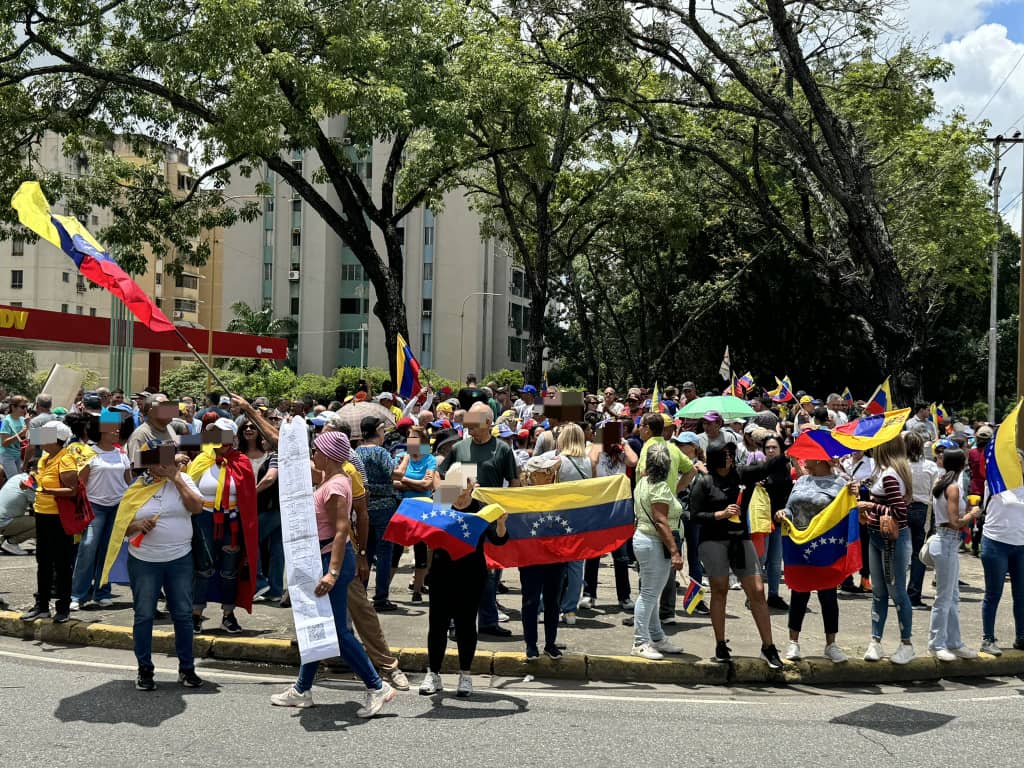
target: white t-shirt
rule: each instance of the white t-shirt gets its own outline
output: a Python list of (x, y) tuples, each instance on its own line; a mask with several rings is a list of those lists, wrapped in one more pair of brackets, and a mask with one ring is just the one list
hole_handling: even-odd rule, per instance
[(863, 482), (869, 479), (872, 475), (874, 471), (874, 462), (872, 458), (867, 456), (863, 456), (856, 461), (853, 461), (852, 456), (844, 458), (841, 462), (844, 469), (851, 477), (854, 481)]
[(117, 506), (129, 484), (125, 481), (125, 473), (131, 466), (126, 452), (118, 448), (108, 451), (100, 451), (97, 446), (96, 454), (89, 463), (90, 471), (87, 486), (87, 496), (92, 503), (108, 506)]
[(1015, 546), (1024, 545), (1024, 487), (1017, 487), (991, 497), (986, 511), (983, 532), (983, 537), (1002, 543)]
[[(169, 562), (183, 557), (191, 552), (192, 529), (191, 516), (182, 501), (177, 486), (172, 482), (165, 482), (162, 488), (155, 493), (153, 497), (142, 506), (136, 514), (136, 519), (144, 519), (160, 514), (154, 528), (144, 536), (139, 547), (128, 546), (130, 555), (147, 562)], [(181, 473), (182, 478), (187, 486), (198, 493), (195, 483), (187, 474)]]
[[(198, 489), (203, 498), (205, 503), (212, 503), (215, 501), (220, 471), (220, 467), (214, 463), (201, 477), (198, 484)], [(237, 502), (236, 489), (229, 477), (226, 481), (226, 485), (228, 489), (229, 497), (227, 508), (233, 508), (237, 507)]]
[(942, 473), (938, 466), (934, 461), (926, 459), (910, 463), (913, 486), (913, 501), (927, 505), (933, 500), (932, 490)]

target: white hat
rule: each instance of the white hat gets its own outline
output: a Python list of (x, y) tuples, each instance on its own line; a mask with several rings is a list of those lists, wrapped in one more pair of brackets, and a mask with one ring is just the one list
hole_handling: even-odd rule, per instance
[(379, 393), (376, 399), (379, 402), (383, 400), (394, 400), (393, 394), (387, 391)]
[[(237, 435), (238, 430), (238, 426), (234, 420), (223, 417), (220, 417), (211, 425), (215, 428), (221, 430), (230, 430), (233, 434)], [(209, 425), (206, 429), (210, 429)]]

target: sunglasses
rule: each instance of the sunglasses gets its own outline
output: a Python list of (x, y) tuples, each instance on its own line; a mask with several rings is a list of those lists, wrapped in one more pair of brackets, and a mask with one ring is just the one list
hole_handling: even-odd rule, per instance
[(250, 424), (243, 426), (243, 431), (257, 431), (255, 426)]

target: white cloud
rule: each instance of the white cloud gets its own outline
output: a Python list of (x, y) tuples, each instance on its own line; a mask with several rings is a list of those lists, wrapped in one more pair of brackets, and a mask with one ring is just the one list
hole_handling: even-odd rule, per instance
[(934, 43), (961, 36), (976, 28), (984, 21), (986, 9), (998, 3), (998, 0), (907, 0), (903, 15), (906, 21), (907, 33), (916, 38), (925, 38)]

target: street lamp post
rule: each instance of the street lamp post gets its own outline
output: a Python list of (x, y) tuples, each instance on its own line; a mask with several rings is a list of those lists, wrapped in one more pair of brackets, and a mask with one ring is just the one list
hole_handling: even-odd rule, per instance
[(461, 380), (465, 372), (463, 368), (464, 362), (464, 318), (466, 305), (469, 299), (478, 296), (487, 296), (498, 297), (504, 295), (500, 293), (486, 292), (474, 292), (467, 295), (463, 300), (460, 315), (460, 359), (458, 379)]
[(359, 330), (360, 336), (360, 372), (359, 379), (362, 380), (365, 363), (365, 349), (366, 347), (364, 334), (368, 333), (368, 324), (364, 322), (360, 326)]

